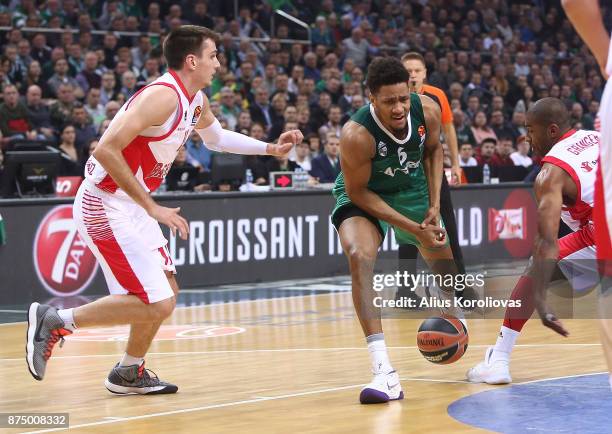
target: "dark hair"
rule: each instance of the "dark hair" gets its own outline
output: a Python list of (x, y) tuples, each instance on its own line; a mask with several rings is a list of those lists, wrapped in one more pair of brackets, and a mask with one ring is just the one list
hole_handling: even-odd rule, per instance
[(205, 27), (190, 25), (184, 25), (170, 32), (164, 41), (163, 46), (163, 54), (167, 64), (170, 69), (181, 70), (186, 56), (192, 54), (199, 56), (204, 41), (210, 39), (217, 44), (220, 42), (221, 38), (219, 34)]
[(427, 66), (424, 58), (420, 53), (416, 52), (408, 52), (401, 57), (401, 61), (402, 63), (408, 60), (416, 60), (420, 61), (423, 65), (423, 66)]
[(408, 73), (402, 64), (397, 58), (391, 57), (386, 57), (384, 58), (378, 57), (371, 62), (367, 71), (366, 85), (372, 94), (376, 94), (382, 86), (389, 85), (393, 85), (399, 83), (407, 83), (410, 77)]
[(491, 137), (487, 137), (481, 141), (480, 146), (481, 146), (486, 143), (489, 142), (493, 144), (495, 146), (497, 145), (497, 141), (496, 139)]

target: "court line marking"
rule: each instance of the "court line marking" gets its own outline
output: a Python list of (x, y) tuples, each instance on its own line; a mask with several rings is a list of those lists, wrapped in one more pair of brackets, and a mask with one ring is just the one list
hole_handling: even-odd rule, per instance
[[(174, 356), (197, 355), (234, 354), (263, 353), (292, 352), (340, 351), (351, 351), (355, 350), (362, 351), (368, 350), (366, 346), (361, 347), (342, 347), (320, 348), (292, 348), (270, 349), (232, 350), (195, 351), (159, 352), (149, 352), (146, 356)], [(527, 348), (536, 347), (540, 348), (545, 347), (552, 347), (575, 346), (586, 347), (601, 346), (601, 343), (553, 343), (549, 344), (518, 344), (514, 346)], [(118, 353), (116, 354), (99, 354), (79, 355), (53, 356), (54, 359), (70, 359), (118, 357), (124, 353)], [(386, 348), (399, 350), (406, 349), (416, 349), (418, 346), (389, 346)], [(0, 358), (0, 362), (23, 361), (23, 357), (18, 358)], [(471, 345), (470, 348), (487, 348), (491, 345), (485, 344), (479, 344), (475, 345)]]
[[(58, 428), (26, 432), (22, 434), (36, 434), (78, 428), (88, 427), (128, 421), (139, 420), (163, 416), (201, 411), (220, 408), (231, 407), (241, 405), (291, 398), (351, 389), (362, 387), (369, 383), (363, 383), (344, 386), (300, 392), (289, 394), (268, 397), (266, 396), (259, 396), (252, 399), (205, 406), (154, 413), (136, 416), (122, 417), (114, 417), (110, 419), (89, 423), (73, 425), (67, 428)], [(452, 383), (464, 383), (467, 381), (445, 380), (429, 379), (425, 378), (401, 377), (400, 381), (424, 381)]]
[(26, 313), (29, 311), (25, 310), (16, 310), (0, 309), (0, 313)]
[[(331, 388), (321, 389), (269, 397), (262, 396), (251, 399), (191, 408), (154, 413), (136, 416), (122, 417), (113, 417), (113, 419), (74, 425), (66, 428), (57, 428), (26, 432), (22, 434), (35, 434), (65, 430), (70, 429), (112, 424), (112, 423), (125, 422), (136, 420), (140, 420), (163, 416), (188, 413), (255, 403), (305, 396), (316, 394), (352, 389), (365, 386), (367, 383), (344, 386)], [(400, 381), (423, 381), (451, 383), (469, 383), (464, 380), (444, 380), (410, 377), (401, 377)], [(587, 374), (580, 374), (536, 380), (515, 384), (524, 384), (584, 376), (597, 375), (602, 373), (591, 373)]]

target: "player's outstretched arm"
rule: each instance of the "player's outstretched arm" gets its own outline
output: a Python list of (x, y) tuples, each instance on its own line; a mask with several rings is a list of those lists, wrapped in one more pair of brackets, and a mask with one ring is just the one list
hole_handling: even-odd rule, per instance
[(168, 226), (175, 234), (178, 229), (181, 236), (186, 239), (188, 232), (188, 222), (178, 214), (179, 208), (172, 209), (160, 206), (151, 197), (134, 176), (122, 153), (124, 148), (146, 129), (152, 126), (163, 124), (177, 109), (177, 95), (173, 90), (164, 86), (153, 86), (144, 90), (131, 102), (128, 110), (111, 124), (102, 137), (93, 155), (120, 188), (124, 191), (150, 215), (159, 222)]
[(430, 207), (425, 219), (421, 225), (423, 227), (428, 224), (438, 225), (440, 206), (440, 194), (443, 171), (443, 150), (439, 139), (440, 137), (441, 113), (439, 106), (429, 97), (420, 95), (421, 100), (425, 117), (427, 133), (426, 136), (423, 160), (425, 173), (428, 184)]
[(276, 144), (267, 143), (230, 130), (223, 129), (209, 108), (208, 98), (203, 93), (204, 101), (204, 110), (197, 123), (195, 129), (202, 138), (205, 145), (210, 149), (215, 151), (249, 155), (265, 155), (284, 156), (297, 144), (303, 140), (303, 134), (298, 130), (292, 130), (281, 134)]
[(582, 39), (587, 45), (595, 57), (599, 65), (603, 75), (607, 78), (606, 69), (607, 60), (610, 42), (610, 35), (605, 29), (599, 4), (599, 0), (562, 0), (563, 7), (569, 19)]
[(375, 151), (374, 139), (364, 127), (350, 120), (343, 127), (340, 140), (340, 153), (341, 165), (345, 183), (346, 192), (353, 203), (362, 210), (375, 217), (416, 235), (425, 247), (437, 247), (445, 244), (438, 238), (444, 233), (444, 229), (431, 225), (423, 228), (417, 223), (404, 216), (392, 208), (378, 195), (367, 188), (371, 173), (371, 161)]
[(565, 337), (569, 334), (562, 324), (546, 304), (546, 294), (549, 283), (556, 266), (559, 251), (557, 238), (563, 201), (563, 184), (568, 181), (569, 175), (562, 169), (550, 164), (545, 164), (536, 179), (534, 186), (535, 193), (538, 204), (537, 217), (538, 224), (533, 251), (533, 269), (538, 271), (534, 273), (533, 282), (536, 308), (544, 325)]

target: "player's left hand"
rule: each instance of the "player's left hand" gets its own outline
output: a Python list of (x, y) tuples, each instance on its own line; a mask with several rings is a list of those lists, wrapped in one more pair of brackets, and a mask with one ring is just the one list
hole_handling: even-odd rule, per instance
[(424, 229), (429, 225), (439, 226), (439, 206), (433, 206), (429, 208), (427, 213), (424, 219), (421, 224), (421, 229)]
[(294, 146), (299, 143), (303, 142), (303, 133), (299, 130), (291, 130), (286, 132), (285, 132), (280, 135), (276, 144), (269, 144), (267, 150), (267, 154), (275, 156), (283, 156), (287, 155)]
[(536, 295), (535, 299), (536, 309), (541, 319), (543, 325), (551, 329), (557, 333), (565, 337), (569, 336), (569, 332), (564, 326), (562, 322), (558, 319), (556, 317), (548, 307), (544, 298)]

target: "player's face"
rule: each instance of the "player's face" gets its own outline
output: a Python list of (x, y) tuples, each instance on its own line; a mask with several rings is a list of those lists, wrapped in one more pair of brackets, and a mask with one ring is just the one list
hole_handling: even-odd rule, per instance
[(196, 70), (201, 78), (203, 83), (203, 87), (209, 87), (216, 72), (216, 70), (221, 66), (217, 58), (217, 50), (215, 42), (209, 39), (206, 39), (203, 44), (202, 55), (194, 60)]
[(398, 84), (381, 86), (377, 93), (372, 95), (372, 101), (377, 115), (383, 124), (389, 129), (393, 131), (402, 131), (406, 128), (407, 122), (407, 116), (410, 109), (410, 94), (407, 83), (396, 83)]
[(423, 84), (426, 77), (426, 69), (422, 62), (415, 59), (403, 61), (403, 64), (410, 76), (410, 80), (409, 83), (411, 91), (416, 91), (420, 89)]
[(525, 124), (526, 131), (526, 140), (532, 147), (535, 153), (539, 156), (544, 156), (548, 151), (550, 149), (551, 139), (548, 133), (548, 128), (538, 123), (530, 113), (527, 113)]

